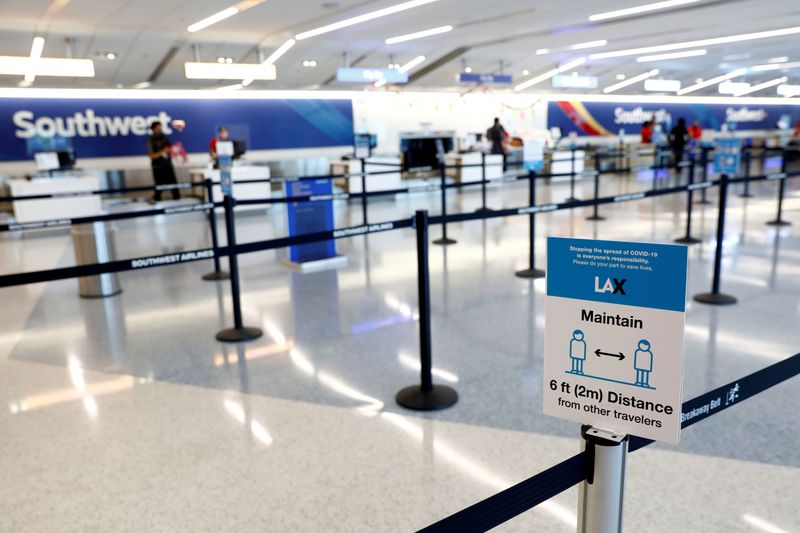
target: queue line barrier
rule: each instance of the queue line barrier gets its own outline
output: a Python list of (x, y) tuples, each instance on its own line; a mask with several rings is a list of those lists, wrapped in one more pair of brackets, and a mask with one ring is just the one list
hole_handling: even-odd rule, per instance
[[(592, 454), (585, 450), (532, 477), (449, 516), (420, 530), (425, 533), (442, 533), (456, 531), (463, 533), (475, 533), (487, 531), (535, 507), (577, 484), (584, 482), (591, 478), (595, 470)], [(730, 408), (800, 374), (800, 353), (684, 402), (682, 406), (681, 427), (684, 429)], [(652, 440), (630, 436), (627, 452), (631, 453), (652, 444)]]

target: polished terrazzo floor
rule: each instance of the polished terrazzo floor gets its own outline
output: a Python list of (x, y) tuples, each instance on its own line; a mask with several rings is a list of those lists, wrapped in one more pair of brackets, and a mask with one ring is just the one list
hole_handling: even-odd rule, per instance
[[(0, 406), (1, 441), (0, 529), (11, 531), (408, 531), (419, 528), (573, 455), (579, 448), (577, 425), (541, 415), (544, 280), (530, 282), (513, 277), (527, 259), (527, 216), (454, 224), (448, 230), (459, 244), (445, 248), (431, 245), (431, 291), (435, 380), (455, 386), (462, 399), (448, 411), (419, 416), (395, 405), (394, 393), (417, 380), (416, 267), (413, 231), (404, 230), (336, 241), (346, 267), (303, 275), (281, 266), (285, 251), (254, 253), (240, 258), (245, 322), (265, 330), (264, 338), (244, 345), (220, 345), (213, 334), (231, 322), (228, 284), (201, 282), (211, 263), (195, 263), (121, 274), (124, 293), (105, 300), (79, 300), (76, 280), (1, 289), (5, 312), (0, 317)], [(800, 448), (796, 444), (800, 419), (800, 381), (793, 380), (685, 431), (679, 447), (655, 445), (630, 456), (625, 523), (629, 531), (799, 531)], [(795, 332), (800, 312), (800, 244), (795, 227), (776, 229), (763, 223), (775, 216), (774, 182), (752, 187), (758, 197), (746, 200), (730, 195), (722, 288), (741, 299), (735, 307), (712, 308), (692, 303), (687, 312), (684, 398), (690, 398), (800, 351)], [(685, 197), (673, 196), (601, 207), (608, 221), (586, 222), (587, 209), (538, 216), (538, 263), (543, 266), (546, 235), (667, 242), (683, 233)], [(203, 217), (199, 213), (117, 223), (119, 256), (134, 257), (206, 246), (209, 238)], [(67, 232), (0, 236), (0, 273), (74, 264)], [(574, 531), (576, 500), (574, 488), (498, 529), (506, 531)], [(689, 295), (709, 289), (717, 208), (696, 206), (694, 232), (704, 243), (690, 248)], [(236, 221), (240, 243), (285, 235), (285, 213), (279, 207), (243, 212)], [(398, 219), (423, 208), (438, 213), (438, 195), (419, 192), (370, 202), (369, 222)], [(527, 186), (520, 183), (489, 188), (490, 207), (524, 206)], [(611, 175), (603, 181), (603, 195), (651, 188), (649, 181)], [(448, 194), (449, 212), (472, 211), (480, 204), (477, 188)], [(338, 227), (360, 224), (361, 205), (336, 202)], [(784, 216), (800, 225), (800, 192), (790, 183)], [(541, 185), (540, 203), (566, 198), (566, 182)], [(591, 180), (578, 182), (578, 196), (591, 194)]]

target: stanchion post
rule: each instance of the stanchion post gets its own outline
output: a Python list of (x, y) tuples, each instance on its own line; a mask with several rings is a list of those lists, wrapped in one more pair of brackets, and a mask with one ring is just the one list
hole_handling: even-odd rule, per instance
[(744, 172), (743, 176), (745, 180), (743, 185), (743, 189), (739, 196), (741, 198), (752, 198), (754, 195), (750, 193), (750, 182), (751, 168), (750, 170), (751, 162), (751, 152), (750, 147), (745, 147), (743, 150), (742, 159), (742, 163), (744, 168)]
[(782, 206), (784, 198), (785, 190), (787, 163), (787, 153), (785, 149), (781, 153), (782, 155), (781, 172), (784, 177), (780, 179), (779, 178), (777, 211), (775, 220), (767, 222), (767, 225), (776, 226), (786, 226), (791, 225), (791, 222), (782, 219)]
[(418, 273), (418, 294), (420, 345), (420, 384), (407, 387), (399, 391), (396, 396), (396, 402), (400, 405), (409, 409), (421, 411), (428, 411), (446, 408), (456, 403), (458, 399), (458, 394), (453, 388), (446, 386), (433, 384), (432, 375), (432, 348), (429, 269), (428, 260), (428, 211), (416, 211), (414, 220), (416, 232)]
[(578, 200), (575, 196), (575, 183), (576, 179), (575, 164), (575, 146), (571, 146), (571, 161), (570, 184), (570, 196), (565, 200), (568, 202), (572, 202)]
[(367, 174), (366, 165), (366, 161), (363, 157), (361, 160), (361, 178), (362, 206), (363, 224), (366, 225), (368, 224), (368, 213), (367, 198), (366, 181)]
[[(535, 213), (529, 213), (529, 255), (528, 268), (514, 273), (518, 277), (528, 279), (533, 279), (540, 278), (545, 276), (545, 271), (535, 268)], [(528, 176), (529, 184), (529, 207), (534, 208), (536, 205), (536, 171), (530, 171)]]
[(735, 304), (738, 300), (733, 296), (720, 293), (720, 281), (722, 256), (724, 240), (725, 213), (727, 200), (728, 178), (727, 174), (720, 175), (719, 194), (719, 201), (716, 242), (714, 264), (714, 268), (711, 292), (698, 294), (694, 296), (694, 300), (698, 302), (714, 305), (728, 305)]
[(476, 210), (477, 213), (488, 212), (494, 211), (492, 209), (487, 207), (486, 202), (487, 189), (486, 168), (486, 155), (483, 151), (481, 154), (481, 171), (482, 175), (481, 184), (481, 199), (482, 203), (481, 207)]
[(599, 215), (598, 211), (599, 209), (599, 190), (600, 168), (599, 153), (595, 152), (594, 157), (594, 197), (593, 214), (587, 218), (587, 220), (596, 221), (600, 221), (605, 220), (605, 217)]
[(581, 431), (582, 441), (582, 449), (587, 455), (587, 480), (579, 484), (578, 497), (578, 533), (617, 533), (622, 531), (626, 466), (629, 439), (627, 435), (618, 434), (590, 426), (583, 426)]
[(217, 152), (219, 156), (220, 178), (220, 184), (224, 199), (224, 203), (229, 263), (232, 303), (234, 319), (234, 327), (219, 331), (216, 335), (217, 340), (223, 342), (237, 342), (253, 340), (262, 336), (262, 332), (259, 328), (243, 326), (241, 310), (238, 259), (236, 251), (236, 236), (234, 210), (235, 204), (232, 191), (231, 166), (233, 153), (233, 143), (229, 141), (217, 143)]
[[(708, 181), (708, 147), (701, 147), (701, 161), (703, 181)], [(703, 188), (701, 192), (701, 199), (696, 203), (703, 205), (708, 205), (712, 203), (707, 197), (707, 189)]]
[[(221, 270), (218, 252), (219, 247), (218, 240), (216, 217), (215, 207), (213, 205), (209, 211), (208, 216), (212, 243), (212, 247), (214, 251), (214, 271), (210, 273), (203, 275), (202, 279), (208, 281), (216, 281), (229, 279), (229, 273)], [(209, 178), (205, 178), (205, 188), (206, 202), (214, 203), (213, 195), (212, 180)]]
[(434, 244), (441, 245), (451, 245), (457, 243), (456, 240), (448, 238), (447, 233), (447, 227), (446, 188), (446, 166), (444, 161), (440, 161), (440, 191), (441, 205), (442, 227), (442, 237), (433, 241)]
[(686, 219), (686, 231), (685, 236), (674, 240), (674, 242), (681, 244), (696, 244), (701, 242), (701, 240), (691, 235), (692, 226), (693, 194), (692, 185), (694, 184), (695, 168), (695, 154), (691, 149), (688, 154), (689, 168), (688, 175)]

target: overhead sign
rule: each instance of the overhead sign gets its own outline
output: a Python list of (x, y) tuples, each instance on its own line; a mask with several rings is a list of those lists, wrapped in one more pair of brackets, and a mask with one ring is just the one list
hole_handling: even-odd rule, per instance
[(557, 75), (552, 78), (552, 87), (557, 88), (594, 89), (598, 87), (599, 79), (595, 76), (565, 75)]
[(408, 82), (408, 74), (395, 69), (373, 68), (349, 68), (337, 68), (337, 81), (349, 83), (373, 83), (380, 80), (384, 80), (388, 83), (395, 84), (403, 84)]
[(687, 250), (685, 246), (558, 238), (548, 239), (543, 413), (619, 432), (676, 444), (680, 435), (682, 370), (687, 263)]
[(463, 72), (459, 74), (459, 81), (465, 83), (497, 84), (510, 84), (514, 81), (512, 75), (496, 74), (479, 74)]
[(735, 124), (738, 130), (772, 130), (782, 116), (788, 115), (792, 124), (800, 122), (800, 106), (761, 104), (757, 105), (665, 103), (656, 102), (644, 103), (562, 101), (551, 101), (548, 105), (547, 123), (549, 128), (560, 127), (565, 136), (573, 132), (579, 135), (602, 136), (616, 136), (621, 127), (630, 132), (637, 132), (644, 122), (652, 120), (665, 126), (677, 123), (678, 118), (684, 118), (688, 125), (698, 119), (703, 129), (720, 131), (723, 124)]
[(735, 138), (717, 138), (714, 142), (714, 172), (721, 174), (725, 174), (732, 176), (738, 174), (741, 162), (741, 139)]
[(232, 138), (245, 140), (250, 150), (351, 146), (353, 135), (353, 113), (351, 100), (317, 99), (243, 99), (239, 98), (191, 99), (32, 98), (0, 98), (0, 161), (32, 160), (35, 152), (73, 150), (79, 159), (100, 157), (137, 156), (146, 157), (145, 140), (150, 132), (150, 123), (158, 119), (174, 143), (180, 142), (188, 153), (205, 153), (219, 126), (227, 125)]

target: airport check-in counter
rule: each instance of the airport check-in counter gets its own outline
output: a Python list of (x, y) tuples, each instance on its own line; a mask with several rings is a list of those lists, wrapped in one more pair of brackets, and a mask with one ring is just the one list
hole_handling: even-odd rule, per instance
[[(399, 189), (403, 187), (401, 180), (402, 176), (401, 167), (401, 158), (394, 156), (371, 156), (366, 163), (366, 172), (382, 172), (373, 176), (367, 176), (366, 181), (367, 192), (381, 191)], [(356, 174), (361, 174), (361, 161), (357, 159), (330, 162), (330, 171), (331, 175)], [(360, 176), (351, 178), (337, 178), (334, 183), (348, 193), (362, 193), (362, 184)], [(397, 172), (390, 172), (396, 167)]]
[[(545, 165), (544, 172), (552, 174), (567, 174), (573, 171), (572, 162), (572, 150), (554, 150), (549, 155), (549, 159), (546, 160)], [(584, 171), (584, 160), (586, 156), (585, 150), (577, 149), (574, 152), (575, 163), (574, 168), (575, 173), (580, 173)]]
[[(237, 200), (266, 199), (271, 197), (271, 183), (260, 181), (256, 183), (236, 183), (257, 180), (265, 180), (271, 177), (270, 168), (266, 166), (234, 165), (231, 171), (231, 175), (233, 182), (233, 197)], [(220, 169), (206, 169), (195, 169), (191, 171), (192, 176), (201, 175), (206, 179), (210, 179), (216, 183), (212, 188), (213, 202), (220, 202), (224, 199), (219, 185), (220, 177)], [(242, 206), (242, 210), (248, 207), (264, 207), (262, 206)]]
[[(472, 165), (481, 165), (483, 155), (479, 152), (470, 152), (462, 154), (448, 154), (446, 157), (446, 166), (451, 167), (457, 166), (460, 168), (447, 168), (447, 175), (452, 178), (457, 182), (473, 182), (482, 180), (482, 170), (480, 166), (469, 166)], [(486, 154), (485, 158), (486, 166), (486, 177), (487, 181), (501, 179), (503, 176), (503, 156), (500, 154)]]
[(16, 201), (13, 203), (14, 217), (17, 223), (23, 223), (36, 221), (66, 219), (98, 215), (102, 212), (101, 196), (97, 195), (73, 195), (101, 189), (98, 177), (76, 175), (71, 176), (34, 178), (30, 180), (18, 179), (9, 180), (8, 185), (12, 196), (48, 195), (56, 195), (63, 194), (63, 197)]

